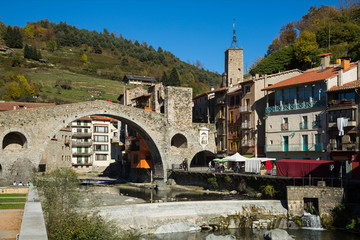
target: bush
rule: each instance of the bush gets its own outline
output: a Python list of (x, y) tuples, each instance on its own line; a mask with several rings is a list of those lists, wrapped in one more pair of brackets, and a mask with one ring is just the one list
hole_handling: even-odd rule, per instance
[(113, 223), (105, 221), (103, 218), (95, 213), (88, 215), (85, 212), (79, 211), (80, 205), (80, 200), (85, 198), (79, 190), (79, 182), (76, 173), (69, 169), (59, 169), (51, 173), (43, 174), (37, 177), (35, 181), (40, 194), (42, 197), (42, 202), (46, 224), (49, 239), (65, 240), (72, 239), (107, 239), (105, 240), (119, 239), (119, 231)]
[(277, 192), (274, 187), (273, 185), (266, 185), (268, 186), (263, 187), (265, 186), (262, 187), (263, 193), (267, 196), (271, 198), (274, 197)]
[(214, 178), (208, 178), (208, 181), (213, 188), (214, 189), (218, 189), (219, 185), (218, 185), (216, 177), (212, 177)]

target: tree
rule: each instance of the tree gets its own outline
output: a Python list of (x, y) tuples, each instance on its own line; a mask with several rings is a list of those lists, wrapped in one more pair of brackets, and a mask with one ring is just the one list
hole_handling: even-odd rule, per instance
[(4, 40), (6, 45), (13, 48), (22, 48), (23, 46), (23, 40), (22, 36), (18, 27), (13, 28), (10, 26), (8, 26), (6, 31), (3, 37)]
[(21, 95), (21, 89), (19, 83), (15, 82), (16, 81), (12, 81), (8, 83), (5, 88), (5, 93), (6, 99), (13, 100), (17, 100)]
[(164, 70), (160, 81), (161, 82), (165, 84), (168, 82), (168, 78), (166, 73)]
[(86, 53), (82, 54), (81, 61), (85, 63), (88, 62), (88, 58), (86, 54), (84, 54)]
[(297, 34), (296, 30), (295, 29), (295, 25), (294, 27), (293, 23), (289, 23), (283, 26), (282, 27), (280, 31), (280, 41), (283, 46), (284, 46), (288, 45), (292, 43), (296, 40)]
[(312, 61), (310, 55), (313, 55), (313, 51), (317, 49), (318, 47), (315, 34), (307, 31), (304, 31), (295, 42), (294, 45), (294, 54), (297, 60), (301, 63), (309, 63)]
[(168, 81), (168, 85), (173, 86), (179, 86), (181, 85), (180, 78), (179, 74), (176, 68), (174, 66), (173, 69), (171, 71)]
[(53, 52), (55, 51), (56, 47), (56, 42), (53, 40), (51, 40), (47, 42), (47, 47), (48, 51)]

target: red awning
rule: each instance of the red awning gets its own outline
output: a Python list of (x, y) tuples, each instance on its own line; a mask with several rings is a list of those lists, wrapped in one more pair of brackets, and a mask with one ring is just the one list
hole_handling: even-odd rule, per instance
[(276, 162), (276, 166), (277, 176), (294, 177), (306, 177), (310, 175), (313, 177), (329, 177), (332, 170), (334, 173), (339, 171), (339, 165), (336, 161), (320, 160), (310, 160), (288, 159), (282, 159), (277, 161)]

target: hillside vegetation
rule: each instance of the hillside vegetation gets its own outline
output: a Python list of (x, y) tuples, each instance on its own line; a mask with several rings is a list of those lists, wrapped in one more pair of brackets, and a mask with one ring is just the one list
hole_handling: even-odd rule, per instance
[(332, 56), (331, 60), (334, 64), (337, 58), (347, 58), (353, 61), (360, 60), (360, 2), (347, 0), (347, 5), (343, 5), (339, 8), (327, 6), (315, 7), (311, 7), (308, 13), (299, 20), (285, 25), (281, 29), (279, 34), (268, 47), (268, 50), (264, 58), (260, 58), (255, 62), (251, 68), (250, 74), (254, 75), (255, 73), (264, 74), (270, 74), (295, 68), (303, 70), (320, 65), (320, 59), (317, 55), (323, 53), (331, 52)]
[[(38, 96), (37, 101), (54, 101), (58, 103), (88, 100), (92, 98), (116, 100), (119, 94), (123, 92), (124, 86), (121, 82), (125, 74), (152, 76), (167, 85), (180, 86), (185, 86), (193, 88), (193, 96), (208, 90), (210, 86), (220, 86), (221, 75), (203, 69), (200, 62), (193, 65), (183, 62), (168, 51), (164, 50), (160, 47), (156, 50), (145, 42), (140, 43), (136, 40), (125, 39), (121, 34), (117, 36), (105, 29), (101, 33), (78, 28), (62, 22), (56, 24), (45, 19), (37, 22), (28, 23), (24, 28), (7, 26), (0, 21), (0, 44), (13, 48), (15, 52), (11, 54), (0, 56), (0, 99), (9, 100), (22, 100), (27, 101), (34, 100), (33, 96)], [(25, 79), (21, 83), (20, 78)]]

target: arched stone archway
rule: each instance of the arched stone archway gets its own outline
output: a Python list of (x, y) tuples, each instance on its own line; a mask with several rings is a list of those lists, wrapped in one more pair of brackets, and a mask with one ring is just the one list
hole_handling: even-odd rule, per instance
[(185, 136), (182, 134), (178, 133), (174, 135), (171, 140), (171, 145), (172, 147), (181, 148), (187, 148), (188, 146), (187, 140)]
[(22, 133), (15, 131), (11, 132), (10, 132), (5, 135), (2, 141), (2, 149), (7, 150), (17, 150), (22, 149), (27, 147), (27, 140), (25, 136)]
[(192, 159), (190, 165), (191, 168), (196, 167), (207, 167), (209, 162), (210, 161), (215, 158), (215, 154), (209, 151), (201, 151), (196, 154), (195, 155)]

